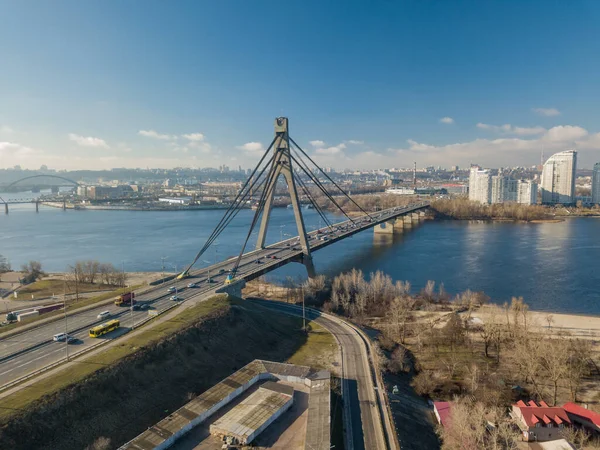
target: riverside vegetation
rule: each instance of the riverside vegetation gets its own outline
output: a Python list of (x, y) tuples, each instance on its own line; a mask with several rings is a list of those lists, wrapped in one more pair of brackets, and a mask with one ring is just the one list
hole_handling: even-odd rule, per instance
[[(561, 405), (567, 401), (588, 401), (595, 410), (600, 399), (600, 358), (592, 340), (574, 336), (562, 329), (553, 327), (552, 315), (548, 314), (544, 323), (536, 323), (522, 297), (501, 305), (489, 304), (489, 298), (482, 292), (466, 291), (452, 297), (432, 280), (419, 293), (412, 293), (410, 282), (394, 281), (382, 272), (373, 273), (367, 278), (357, 269), (328, 280), (321, 276), (300, 286), (289, 280), (284, 289), (289, 292), (283, 297), (291, 301), (304, 300), (327, 311), (348, 317), (356, 323), (379, 330), (377, 360), (382, 372), (407, 374), (416, 393), (427, 398), (454, 402), (451, 425), (439, 431), (443, 449), (514, 449), (520, 439), (520, 432), (507, 414), (508, 407), (519, 399), (543, 400), (550, 405)], [(580, 448), (585, 445), (593, 449), (600, 445), (584, 432), (565, 427), (564, 436)], [(491, 433), (485, 430), (488, 421), (497, 425)]]

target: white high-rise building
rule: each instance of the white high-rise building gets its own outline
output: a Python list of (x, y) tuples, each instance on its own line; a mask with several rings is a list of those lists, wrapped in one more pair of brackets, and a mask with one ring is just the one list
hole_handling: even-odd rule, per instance
[(537, 204), (537, 196), (538, 184), (531, 180), (519, 180), (517, 187), (517, 202), (521, 204), (532, 205)]
[(501, 175), (495, 175), (497, 176), (492, 176), (490, 201), (492, 203), (517, 202), (517, 181), (509, 177)]
[(592, 203), (600, 204), (600, 161), (594, 165), (593, 171), (592, 182)]
[(542, 204), (572, 204), (575, 200), (575, 184), (576, 172), (577, 152), (574, 150), (567, 150), (553, 155), (544, 163), (541, 182), (542, 196)]
[(477, 166), (473, 166), (470, 171), (469, 186), (469, 200), (473, 201), (477, 201), (481, 203), (489, 204), (491, 197), (492, 178), (489, 170), (481, 168)]

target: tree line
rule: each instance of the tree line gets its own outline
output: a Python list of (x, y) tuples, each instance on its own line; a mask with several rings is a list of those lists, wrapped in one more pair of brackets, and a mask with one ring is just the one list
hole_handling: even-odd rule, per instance
[(442, 218), (449, 218), (461, 220), (478, 220), (501, 219), (508, 219), (526, 221), (548, 219), (552, 217), (547, 208), (540, 205), (528, 205), (510, 202), (504, 203), (497, 203), (488, 205), (477, 202), (471, 201), (464, 197), (459, 197), (450, 199), (437, 199), (431, 202), (431, 208), (437, 217)]
[[(506, 414), (507, 408), (520, 398), (542, 400), (552, 406), (580, 399), (585, 380), (600, 374), (590, 340), (578, 338), (554, 326), (553, 315), (548, 314), (542, 324), (536, 322), (523, 298), (517, 297), (502, 305), (489, 304), (490, 299), (485, 293), (468, 290), (453, 296), (431, 279), (419, 292), (413, 293), (410, 282), (393, 280), (382, 272), (371, 273), (368, 278), (359, 270), (354, 269), (328, 280), (323, 277), (296, 286), (290, 279), (288, 285), (292, 301), (304, 300), (319, 305), (326, 311), (346, 316), (359, 323), (367, 323), (381, 331), (374, 359), (382, 370), (393, 372), (409, 372), (412, 377), (411, 384), (417, 394), (431, 398), (453, 402), (451, 425), (439, 430), (444, 449), (513, 449), (520, 438), (514, 423)], [(590, 440), (585, 432), (565, 427), (565, 437), (581, 443)]]

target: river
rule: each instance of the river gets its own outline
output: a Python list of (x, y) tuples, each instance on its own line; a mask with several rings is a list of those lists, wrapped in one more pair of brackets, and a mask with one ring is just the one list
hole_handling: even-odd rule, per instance
[[(317, 271), (330, 276), (355, 267), (367, 273), (378, 270), (388, 273), (392, 278), (411, 281), (415, 292), (421, 289), (428, 280), (443, 282), (446, 290), (453, 294), (466, 289), (483, 290), (497, 303), (509, 301), (512, 296), (522, 296), (532, 309), (576, 313), (600, 314), (600, 218), (572, 218), (560, 223), (525, 224), (519, 223), (483, 223), (460, 221), (428, 221), (414, 230), (394, 237), (374, 235), (372, 231), (366, 231), (316, 252), (314, 258)], [(76, 260), (93, 259), (111, 263), (128, 271), (161, 271), (163, 256), (167, 272), (179, 270), (192, 260), (223, 214), (223, 210), (162, 212), (158, 211), (77, 211), (42, 207), (36, 215), (34, 205), (11, 205), (9, 215), (0, 210), (0, 253), (7, 257), (15, 268), (30, 260), (40, 260), (46, 271), (63, 271)], [(199, 262), (198, 267), (238, 254), (244, 241), (254, 211), (243, 209), (210, 251)], [(296, 233), (292, 210), (278, 208), (273, 210), (268, 241), (272, 242)], [(298, 264), (289, 264), (267, 276), (274, 281), (304, 277), (304, 268)], [(313, 210), (304, 210), (308, 230), (319, 226), (319, 215)], [(328, 215), (335, 221), (342, 220), (340, 216)], [(16, 198), (18, 194), (9, 194), (10, 198)]]

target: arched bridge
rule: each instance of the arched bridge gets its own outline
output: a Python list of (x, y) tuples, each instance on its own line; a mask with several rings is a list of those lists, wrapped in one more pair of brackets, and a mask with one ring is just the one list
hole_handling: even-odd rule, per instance
[[(57, 179), (65, 182), (69, 185), (77, 186), (81, 185), (77, 181), (61, 176), (57, 175), (45, 174), (38, 174), (34, 175), (28, 176), (12, 182), (5, 186), (0, 186), (0, 191), (9, 192), (13, 187), (22, 182), (28, 180), (42, 178), (48, 178)], [(40, 201), (36, 199), (18, 200), (6, 200), (0, 196), (0, 203), (3, 203), (5, 207), (5, 214), (9, 212), (8, 204), (35, 203), (36, 205), (36, 210), (37, 212)], [(61, 186), (65, 184), (60, 184), (57, 186)]]

